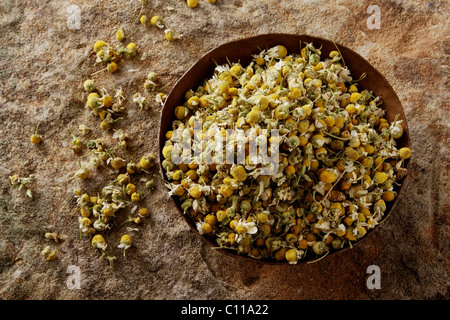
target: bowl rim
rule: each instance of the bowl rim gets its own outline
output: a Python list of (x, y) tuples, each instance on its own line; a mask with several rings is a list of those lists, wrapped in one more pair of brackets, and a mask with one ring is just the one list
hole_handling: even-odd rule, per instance
[[(165, 180), (165, 174), (162, 165), (162, 149), (164, 146), (165, 136), (167, 125), (162, 125), (166, 122), (171, 123), (174, 119), (173, 110), (177, 104), (170, 105), (171, 98), (176, 89), (185, 79), (188, 75), (192, 72), (201, 64), (211, 64), (213, 70), (216, 62), (216, 60), (210, 57), (227, 47), (234, 46), (238, 46), (247, 43), (265, 42), (265, 39), (280, 39), (278, 44), (283, 45), (284, 38), (293, 38), (309, 43), (319, 44), (332, 43), (340, 50), (351, 54), (364, 64), (365, 67), (370, 69), (390, 92), (395, 104), (399, 106), (400, 116), (403, 121), (402, 126), (404, 131), (402, 136), (403, 146), (411, 148), (411, 141), (406, 116), (402, 104), (395, 91), (381, 72), (380, 72), (362, 56), (352, 49), (329, 39), (303, 34), (275, 33), (266, 33), (237, 39), (223, 43), (209, 50), (203, 54), (192, 64), (174, 84), (168, 94), (160, 114), (160, 122), (158, 138), (158, 157), (159, 169), (161, 177)], [(359, 245), (368, 238), (375, 232), (380, 229), (380, 225), (384, 223), (395, 209), (399, 199), (408, 182), (410, 162), (410, 158), (404, 161), (404, 167), (407, 171), (406, 175), (402, 180), (400, 185), (397, 190), (397, 196), (392, 203), (387, 204), (386, 211), (382, 219), (375, 228), (368, 230), (365, 236), (359, 240), (338, 250), (331, 250), (326, 254), (314, 259), (303, 259), (298, 261), (295, 265), (301, 265), (313, 263), (329, 256), (333, 256), (347, 251)], [(236, 253), (227, 249), (217, 249), (217, 251), (227, 256), (244, 261), (266, 265), (278, 265), (295, 266), (285, 261), (280, 261), (264, 259), (259, 259)], [(203, 236), (197, 229), (192, 219), (182, 212), (173, 194), (170, 198), (176, 209), (194, 233), (209, 245), (211, 249), (217, 247), (217, 243), (209, 237)], [(168, 121), (166, 114), (168, 109), (171, 109), (170, 121)], [(388, 109), (383, 101), (381, 108), (385, 110), (387, 115)], [(194, 83), (191, 87), (199, 86), (201, 83)], [(255, 54), (259, 48), (255, 45)], [(351, 74), (354, 75), (351, 69), (349, 68)], [(366, 88), (373, 91), (374, 88)]]

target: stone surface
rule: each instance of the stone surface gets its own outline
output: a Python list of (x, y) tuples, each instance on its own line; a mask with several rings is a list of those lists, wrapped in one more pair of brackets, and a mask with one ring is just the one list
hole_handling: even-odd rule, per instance
[[(166, 41), (161, 30), (143, 27), (136, 22), (140, 9), (139, 0), (87, 1), (27, 1), (1, 0), (0, 5), (0, 152), (0, 299), (449, 299), (449, 293), (449, 141), (449, 95), (448, 70), (450, 49), (448, 1), (300, 1), (296, 0), (270, 1), (218, 0), (215, 5), (200, 0), (197, 8), (190, 10), (183, 1), (149, 1), (142, 13), (162, 16), (171, 27), (184, 35), (181, 41), (170, 43)], [(113, 270), (91, 246), (88, 239), (79, 237), (73, 174), (77, 169), (78, 156), (70, 149), (71, 136), (67, 126), (77, 128), (81, 123), (93, 128), (90, 137), (103, 136), (96, 119), (85, 110), (82, 83), (95, 70), (92, 46), (98, 38), (116, 44), (114, 33), (120, 25), (129, 33), (138, 29), (124, 41), (134, 41), (139, 47), (139, 58), (126, 62), (117, 74), (101, 76), (104, 87), (122, 87), (128, 97), (142, 88), (143, 79), (150, 70), (160, 74), (161, 91), (168, 93), (178, 77), (205, 52), (228, 41), (254, 35), (275, 32), (295, 33), (332, 38), (360, 53), (384, 75), (397, 93), (404, 107), (410, 129), (413, 155), (407, 184), (395, 210), (366, 240), (355, 247), (312, 264), (273, 266), (238, 260), (221, 254), (202, 242), (188, 227), (167, 198), (162, 183), (144, 202), (152, 213), (133, 235), (134, 247), (127, 252), (127, 259), (119, 258)], [(127, 158), (136, 161), (147, 151), (156, 151), (160, 105), (152, 101), (152, 110), (141, 112), (129, 101), (127, 120), (117, 126), (125, 128), (131, 138)], [(8, 177), (15, 173), (24, 176), (35, 174), (32, 200), (11, 185)], [(381, 269), (381, 290), (367, 289), (367, 268), (375, 264)], [(107, 171), (99, 171), (83, 187), (93, 193), (113, 176)], [(81, 289), (69, 289), (67, 269), (70, 265), (79, 266), (81, 273)], [(378, 4), (381, 14), (380, 29), (369, 30), (367, 7)], [(70, 29), (71, 5), (77, 5), (81, 14), (80, 29)], [(57, 251), (57, 259), (47, 263), (40, 256), (40, 252), (47, 244)], [(38, 121), (44, 140), (40, 145), (32, 145), (28, 140)], [(49, 231), (58, 232), (65, 239), (57, 245), (42, 236)], [(111, 233), (111, 243), (118, 243), (122, 230)]]

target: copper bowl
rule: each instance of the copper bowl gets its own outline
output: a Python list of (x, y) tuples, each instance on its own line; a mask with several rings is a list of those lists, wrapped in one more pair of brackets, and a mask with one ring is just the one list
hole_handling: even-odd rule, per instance
[[(268, 48), (278, 45), (286, 46), (288, 53), (300, 52), (300, 43), (313, 43), (315, 47), (322, 46), (322, 56), (327, 56), (331, 51), (336, 50), (335, 44), (330, 40), (304, 35), (280, 34), (264, 34), (223, 44), (211, 50), (202, 56), (197, 62), (192, 65), (176, 83), (168, 95), (161, 113), (159, 137), (159, 154), (161, 175), (166, 178), (162, 167), (162, 150), (165, 140), (165, 133), (171, 128), (171, 124), (174, 119), (174, 108), (184, 103), (184, 96), (186, 91), (196, 88), (203, 83), (204, 79), (212, 76), (216, 61), (220, 66), (228, 61), (235, 62), (239, 61), (243, 66), (250, 63), (252, 54), (259, 53), (260, 48)], [(367, 76), (358, 82), (360, 87), (373, 91), (375, 96), (381, 96), (383, 102), (381, 106), (386, 112), (385, 117), (390, 122), (394, 121), (395, 116), (398, 115), (398, 120), (403, 120), (402, 124), (404, 133), (398, 141), (397, 147), (410, 147), (410, 138), (405, 115), (398, 97), (383, 75), (379, 72), (357, 53), (342, 45), (336, 44), (340, 51), (354, 79), (358, 79), (364, 72)], [(196, 234), (213, 247), (218, 246), (214, 239), (199, 233), (194, 222), (180, 210), (180, 202), (172, 195), (172, 200), (183, 218)], [(274, 260), (261, 260), (238, 254), (231, 250), (219, 249), (221, 253), (238, 258), (266, 264), (289, 264), (286, 262), (278, 262)], [(407, 178), (406, 176), (397, 190), (398, 194), (393, 202), (388, 203), (383, 220), (384, 222), (394, 208), (405, 184)], [(353, 247), (369, 237), (374, 228), (369, 230), (365, 236), (353, 244)], [(339, 250), (331, 251), (329, 255), (341, 252), (350, 247), (346, 247)], [(298, 261), (298, 264), (308, 262), (314, 259), (303, 259)], [(406, 160), (404, 167), (408, 168), (409, 161)]]

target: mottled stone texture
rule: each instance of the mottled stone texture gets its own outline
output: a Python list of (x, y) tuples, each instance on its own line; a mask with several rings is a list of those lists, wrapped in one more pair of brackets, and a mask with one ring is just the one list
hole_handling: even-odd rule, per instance
[[(141, 27), (136, 21), (141, 7), (138, 0), (86, 1), (27, 1), (1, 0), (0, 5), (0, 152), (0, 298), (5, 299), (434, 299), (449, 298), (449, 147), (449, 98), (448, 70), (450, 47), (449, 9), (447, 1), (381, 1), (218, 0), (215, 5), (200, 0), (197, 8), (190, 10), (183, 1), (149, 1), (143, 12), (150, 16), (158, 13), (172, 28), (183, 33), (183, 40), (172, 43), (166, 41), (161, 30)], [(95, 70), (92, 46), (98, 38), (115, 44), (114, 32), (120, 25), (129, 33), (138, 28), (125, 42), (134, 41), (139, 47), (139, 57), (124, 64), (117, 74), (97, 77), (104, 87), (121, 86), (129, 97), (142, 88), (143, 79), (150, 70), (160, 74), (161, 91), (168, 93), (178, 77), (205, 52), (227, 41), (265, 33), (282, 32), (334, 38), (338, 42), (359, 52), (388, 79), (403, 104), (410, 129), (413, 154), (406, 188), (392, 215), (364, 241), (351, 250), (330, 256), (314, 264), (273, 266), (238, 260), (221, 254), (202, 242), (187, 226), (165, 194), (163, 185), (159, 183), (155, 192), (143, 201), (152, 213), (133, 235), (135, 246), (127, 252), (127, 259), (119, 258), (113, 270), (91, 246), (88, 239), (79, 237), (73, 174), (76, 170), (78, 158), (70, 148), (69, 125), (76, 128), (83, 123), (93, 128), (90, 138), (103, 136), (96, 119), (84, 108), (82, 82)], [(117, 128), (123, 127), (131, 138), (126, 158), (136, 162), (144, 152), (156, 151), (160, 105), (152, 101), (152, 110), (139, 113), (129, 98), (127, 122), (119, 122)], [(36, 178), (32, 186), (35, 197), (31, 200), (11, 185), (8, 177), (15, 173), (24, 176), (33, 173)], [(114, 176), (107, 170), (101, 170), (82, 186), (92, 193), (96, 191)], [(366, 287), (367, 267), (374, 264), (381, 269), (381, 290), (371, 290)], [(68, 290), (66, 269), (71, 265), (79, 266), (81, 271), (81, 290)], [(81, 10), (81, 30), (70, 30), (67, 24), (67, 7), (76, 4)], [(367, 27), (367, 6), (377, 4), (381, 11), (381, 28), (372, 30)], [(57, 260), (46, 262), (38, 255), (46, 244), (57, 250)], [(38, 121), (44, 140), (40, 145), (32, 145), (28, 140)], [(58, 232), (65, 239), (58, 245), (43, 238), (46, 231)], [(124, 229), (109, 234), (112, 243), (115, 247)]]

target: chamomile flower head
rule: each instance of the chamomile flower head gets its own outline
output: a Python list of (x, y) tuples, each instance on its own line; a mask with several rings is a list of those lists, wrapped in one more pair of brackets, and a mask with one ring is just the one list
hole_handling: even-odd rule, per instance
[(124, 250), (124, 256), (127, 249), (129, 249), (132, 245), (132, 240), (130, 236), (128, 235), (123, 235), (120, 240), (120, 242), (118, 246), (118, 248), (120, 248)]
[(83, 88), (88, 92), (95, 92), (93, 91), (97, 90), (94, 80), (90, 79), (86, 79), (83, 84)]
[(30, 141), (34, 144), (39, 144), (42, 140), (42, 136), (38, 134), (38, 132), (39, 122), (36, 127), (36, 129), (34, 133), (30, 136)]
[(56, 258), (56, 254), (55, 250), (51, 249), (51, 247), (49, 246), (47, 246), (41, 251), (41, 255), (45, 260), (50, 261), (55, 259)]
[(115, 157), (113, 158), (109, 158), (107, 162), (112, 168), (118, 170), (125, 166), (126, 164), (126, 160), (120, 157)]
[(244, 219), (240, 219), (235, 226), (235, 229), (237, 233), (236, 238), (236, 240), (238, 243), (242, 241), (246, 236), (247, 235), (252, 235), (257, 233), (258, 229), (254, 221), (249, 222)]
[(108, 46), (108, 45), (105, 41), (101, 40), (99, 40), (95, 42), (94, 47), (94, 52), (98, 53), (100, 50)]
[(165, 23), (161, 17), (156, 15), (152, 17), (150, 21), (152, 25), (157, 27), (160, 28), (165, 28)]
[(146, 25), (148, 22), (149, 21), (147, 16), (145, 15), (143, 15), (140, 17), (140, 21), (142, 25)]
[(77, 177), (82, 180), (84, 180), (88, 178), (89, 178), (90, 174), (90, 172), (88, 168), (80, 168), (76, 173), (76, 177)]
[(196, 0), (186, 0), (186, 2), (188, 6), (188, 7), (193, 8), (197, 7), (198, 1)]
[(410, 158), (411, 154), (411, 150), (409, 148), (405, 147), (399, 150), (399, 155), (401, 159), (406, 159)]
[(214, 231), (211, 225), (212, 224), (206, 223), (208, 222), (204, 222), (199, 221), (196, 225), (198, 230), (200, 234), (210, 234)]
[(79, 217), (79, 227), (80, 231), (84, 234), (88, 233), (89, 229), (90, 231), (90, 227), (92, 223), (92, 222), (89, 218), (83, 217)]
[(168, 41), (173, 41), (181, 39), (181, 34), (171, 29), (166, 29), (165, 31), (164, 29), (165, 36)]
[(92, 238), (91, 243), (94, 248), (99, 249), (103, 251), (105, 251), (107, 247), (106, 241), (105, 240), (103, 236), (99, 234), (97, 234)]

